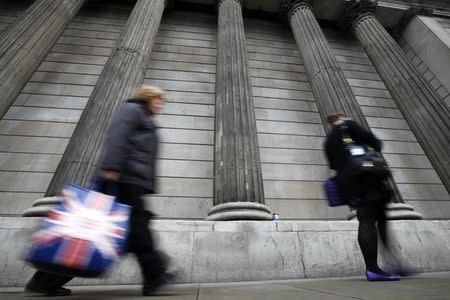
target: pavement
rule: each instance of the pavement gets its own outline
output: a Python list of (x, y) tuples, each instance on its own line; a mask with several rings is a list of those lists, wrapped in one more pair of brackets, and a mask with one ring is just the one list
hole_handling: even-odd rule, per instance
[[(368, 282), (364, 277), (355, 277), (274, 281), (242, 282), (211, 284), (175, 284), (166, 286), (149, 298), (157, 300), (161, 299), (180, 300), (217, 300), (221, 299), (244, 300), (267, 300), (271, 299), (294, 300), (340, 300), (353, 299), (376, 300), (450, 300), (450, 272), (443, 273), (427, 273), (405, 278), (396, 282)], [(140, 286), (134, 285), (111, 285), (107, 286), (72, 286), (72, 295), (67, 297), (54, 297), (50, 299), (131, 299), (142, 299), (140, 292)], [(23, 294), (23, 288), (0, 288), (0, 300), (19, 299), (43, 299), (45, 298)]]

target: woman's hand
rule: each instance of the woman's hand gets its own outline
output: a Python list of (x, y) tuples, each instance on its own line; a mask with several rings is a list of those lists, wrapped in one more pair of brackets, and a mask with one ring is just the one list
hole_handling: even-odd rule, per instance
[(111, 170), (104, 170), (101, 174), (102, 178), (108, 181), (118, 181), (120, 177), (120, 174), (118, 172)]

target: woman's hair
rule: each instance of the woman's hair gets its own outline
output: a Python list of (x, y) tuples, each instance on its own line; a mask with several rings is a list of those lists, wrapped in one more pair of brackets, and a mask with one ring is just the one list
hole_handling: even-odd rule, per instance
[(136, 90), (134, 97), (134, 99), (139, 100), (144, 102), (148, 102), (155, 98), (160, 98), (165, 99), (166, 93), (161, 89), (153, 86), (147, 85), (140, 85)]
[(335, 113), (329, 114), (327, 117), (327, 123), (331, 124), (331, 125), (335, 123), (339, 118), (343, 117), (347, 117), (347, 115), (345, 113), (341, 112), (337, 112)]

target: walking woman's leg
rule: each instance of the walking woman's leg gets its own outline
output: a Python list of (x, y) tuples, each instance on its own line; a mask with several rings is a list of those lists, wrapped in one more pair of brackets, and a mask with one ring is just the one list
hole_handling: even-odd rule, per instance
[(149, 228), (149, 217), (144, 208), (142, 196), (145, 194), (145, 189), (135, 185), (125, 184), (121, 184), (120, 189), (120, 198), (121, 202), (132, 206), (132, 212), (130, 218), (130, 232), (128, 240), (128, 251), (135, 254), (142, 271), (144, 286), (145, 287), (148, 282), (157, 282), (165, 271), (167, 267), (167, 263), (155, 246), (153, 237)]
[(67, 289), (63, 289), (62, 287), (71, 280), (73, 279), (73, 277), (54, 274), (38, 270), (28, 282), (25, 289), (26, 291), (43, 293), (52, 296), (63, 296), (70, 295), (71, 291)]
[(358, 233), (358, 242), (364, 258), (366, 269), (370, 271), (375, 272), (379, 271), (377, 260), (378, 252), (378, 234), (376, 226), (376, 215), (371, 206), (367, 204), (363, 203), (357, 209), (357, 217), (359, 222)]

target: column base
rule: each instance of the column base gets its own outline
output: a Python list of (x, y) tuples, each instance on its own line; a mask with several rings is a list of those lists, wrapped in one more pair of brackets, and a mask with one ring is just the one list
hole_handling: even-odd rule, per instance
[[(389, 220), (418, 220), (422, 219), (422, 215), (419, 213), (414, 211), (414, 207), (408, 204), (402, 203), (389, 203), (386, 208), (386, 218)], [(347, 218), (350, 220), (356, 219), (356, 210), (352, 210), (348, 215)]]
[(41, 217), (46, 216), (47, 212), (52, 209), (57, 205), (61, 203), (61, 198), (59, 197), (44, 197), (46, 198), (41, 198), (33, 202), (33, 203), (32, 207), (26, 210), (22, 213), (22, 217)]
[(215, 221), (224, 220), (272, 220), (272, 213), (270, 209), (266, 206), (262, 204), (253, 202), (229, 202), (227, 203), (220, 204), (211, 208), (206, 219), (207, 220)]

